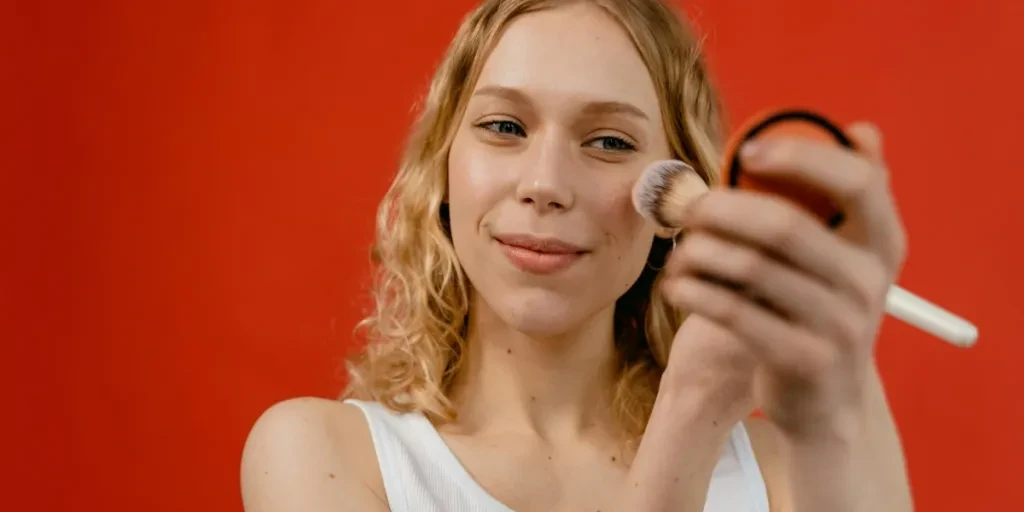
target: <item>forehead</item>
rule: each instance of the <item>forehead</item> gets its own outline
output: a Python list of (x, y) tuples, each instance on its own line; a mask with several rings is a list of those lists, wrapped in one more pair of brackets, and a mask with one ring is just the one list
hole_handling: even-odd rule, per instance
[(567, 6), (530, 13), (515, 19), (507, 27), (483, 67), (476, 88), (494, 85), (520, 89), (533, 96), (545, 96), (554, 100), (613, 101), (627, 102), (641, 109), (653, 120), (659, 116), (658, 98), (651, 77), (629, 34), (610, 14), (601, 7), (582, 2)]

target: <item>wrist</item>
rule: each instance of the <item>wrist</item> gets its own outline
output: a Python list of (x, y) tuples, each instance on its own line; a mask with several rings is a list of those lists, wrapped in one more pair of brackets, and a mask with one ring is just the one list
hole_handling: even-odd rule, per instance
[(792, 502), (794, 510), (827, 510), (837, 512), (851, 512), (865, 510), (861, 505), (865, 495), (870, 490), (865, 487), (866, 475), (862, 466), (857, 447), (843, 439), (803, 438), (795, 442), (783, 443), (784, 454), (782, 458), (786, 461), (786, 468), (790, 481), (800, 483), (791, 488), (792, 494)]
[(619, 495), (615, 510), (689, 510), (700, 510), (704, 505), (711, 476), (718, 461), (721, 448), (726, 441), (734, 423), (730, 407), (711, 388), (675, 386), (662, 382), (652, 413), (630, 469), (628, 478), (632, 485), (628, 485), (626, 491)]
[(791, 445), (810, 448), (821, 447), (831, 449), (841, 449), (841, 447), (856, 445), (864, 434), (865, 419), (863, 407), (847, 406), (827, 413), (817, 417), (804, 417), (797, 421), (777, 421), (769, 415), (769, 419), (776, 425)]
[(752, 400), (749, 392), (744, 393), (728, 386), (715, 385), (710, 383), (686, 382), (664, 378), (660, 386), (655, 407), (670, 411), (672, 416), (686, 422), (709, 421), (713, 424), (730, 425), (744, 418), (753, 411)]

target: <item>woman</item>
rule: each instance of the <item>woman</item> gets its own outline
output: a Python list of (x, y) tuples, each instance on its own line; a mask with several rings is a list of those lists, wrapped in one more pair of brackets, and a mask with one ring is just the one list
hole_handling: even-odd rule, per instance
[[(834, 233), (786, 202), (754, 193), (716, 190), (689, 206), (684, 235), (659, 229), (632, 211), (629, 190), (647, 164), (668, 157), (688, 161), (712, 182), (721, 140), (717, 102), (693, 37), (658, 0), (487, 0), (464, 21), (433, 81), (400, 171), (381, 207), (375, 255), (381, 271), (375, 312), (365, 323), (371, 337), (361, 359), (351, 367), (346, 403), (309, 398), (275, 404), (253, 426), (242, 459), (242, 487), (247, 512), (374, 510), (417, 511), (597, 510), (606, 511), (899, 511), (912, 509), (900, 444), (873, 362), (873, 345), (886, 291), (903, 260), (903, 232), (887, 188), (877, 133), (867, 124), (849, 127), (867, 157), (795, 140), (744, 148), (742, 153), (750, 172), (808, 183), (827, 191), (844, 205), (848, 221)], [(752, 303), (726, 283), (744, 286), (763, 298)]]

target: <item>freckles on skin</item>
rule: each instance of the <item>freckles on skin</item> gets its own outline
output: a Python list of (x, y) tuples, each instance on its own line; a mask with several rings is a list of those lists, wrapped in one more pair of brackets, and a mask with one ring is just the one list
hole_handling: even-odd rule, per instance
[[(646, 262), (646, 252), (650, 249), (648, 244), (637, 244), (640, 239), (653, 239), (654, 230), (635, 210), (632, 203), (631, 191), (635, 173), (624, 173), (625, 177), (593, 190), (594, 204), (599, 205), (598, 216), (599, 225), (603, 228), (604, 241), (608, 247), (615, 248), (615, 259), (619, 262), (630, 259), (634, 253), (642, 253)], [(620, 267), (624, 271), (631, 271), (631, 269)]]

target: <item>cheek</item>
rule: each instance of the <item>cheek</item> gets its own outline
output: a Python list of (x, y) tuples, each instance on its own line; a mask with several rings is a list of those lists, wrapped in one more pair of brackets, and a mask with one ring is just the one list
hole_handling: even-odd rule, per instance
[(448, 197), (451, 225), (453, 237), (458, 238), (458, 233), (468, 233), (475, 230), (483, 221), (488, 212), (498, 203), (508, 186), (506, 174), (502, 172), (498, 161), (486, 153), (486, 149), (473, 142), (470, 134), (459, 133), (453, 142), (448, 159)]
[(448, 165), (448, 194), (451, 207), (462, 209), (466, 204), (467, 200), (472, 201), (472, 198), (478, 196), (481, 191), (487, 189), (487, 181), (484, 174), (480, 168), (480, 159), (472, 156), (472, 148), (462, 141), (460, 137), (456, 137), (449, 152)]
[(608, 291), (617, 299), (627, 292), (640, 276), (648, 260), (655, 233), (654, 225), (647, 221), (636, 212), (632, 204), (631, 193), (633, 181), (622, 179), (615, 183), (603, 184), (599, 191), (595, 190), (596, 209), (592, 210), (594, 216), (599, 220), (604, 238), (606, 256), (598, 263), (601, 268), (596, 272), (606, 277), (604, 286), (609, 287)]
[[(631, 191), (634, 180), (620, 179), (602, 186), (596, 195), (601, 209), (598, 213), (607, 243), (614, 251), (618, 260), (622, 262), (646, 261), (654, 235), (654, 226), (637, 213), (632, 203)], [(630, 268), (636, 265), (628, 264)]]

